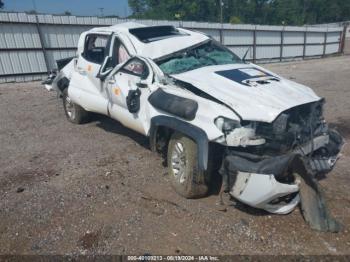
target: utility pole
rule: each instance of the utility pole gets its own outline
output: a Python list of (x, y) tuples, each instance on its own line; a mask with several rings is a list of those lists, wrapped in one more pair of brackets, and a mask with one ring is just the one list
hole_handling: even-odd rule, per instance
[(124, 6), (124, 18), (127, 18), (128, 17), (127, 4)]
[(98, 8), (100, 11), (100, 16), (103, 17), (104, 15), (104, 8)]
[(223, 9), (224, 3), (223, 5), (223, 0), (220, 0), (220, 22), (221, 26), (220, 33), (220, 43), (222, 44), (224, 43), (223, 34)]
[(36, 13), (37, 13), (37, 9), (36, 2), (35, 0), (32, 0), (33, 7)]
[(223, 5), (223, 0), (220, 0), (220, 23), (223, 24), (223, 7), (224, 3)]
[(49, 59), (45, 45), (44, 36), (42, 31), (40, 25), (37, 8), (35, 0), (32, 0), (33, 7), (35, 12), (36, 25), (38, 34), (39, 35), (39, 39), (42, 51), (44, 58), (45, 63), (47, 71), (48, 71), (48, 73), (51, 68), (50, 67)]

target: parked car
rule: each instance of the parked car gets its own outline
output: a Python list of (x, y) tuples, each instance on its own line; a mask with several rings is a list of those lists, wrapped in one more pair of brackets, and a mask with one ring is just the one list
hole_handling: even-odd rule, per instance
[[(245, 61), (207, 35), (199, 32), (168, 26), (158, 26), (148, 27), (132, 22), (109, 27), (95, 28), (80, 35), (76, 57), (58, 61), (58, 72), (46, 82), (47, 89), (55, 89), (61, 95), (66, 116), (69, 121), (76, 124), (87, 122), (90, 112), (106, 115), (120, 122), (126, 127), (149, 137), (151, 150), (166, 152), (168, 170), (174, 191), (187, 198), (196, 198), (206, 196), (214, 174), (212, 166), (221, 165), (220, 173), (223, 177), (223, 191), (227, 191), (237, 200), (250, 206), (278, 214), (289, 214), (301, 202), (306, 220), (316, 229), (337, 231), (329, 223), (332, 219), (325, 210), (316, 179), (317, 175), (331, 171), (337, 160), (343, 141), (339, 133), (329, 129), (323, 117), (323, 106), (325, 101), (306, 86), (293, 82), (257, 65)], [(314, 200), (305, 196), (314, 192)], [(317, 222), (323, 213), (323, 222)], [(316, 205), (318, 211), (310, 210)]]

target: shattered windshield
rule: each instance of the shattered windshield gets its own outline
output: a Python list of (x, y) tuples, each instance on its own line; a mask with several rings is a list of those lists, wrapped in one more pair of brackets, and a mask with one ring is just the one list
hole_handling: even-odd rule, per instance
[(167, 58), (157, 62), (158, 65), (164, 73), (169, 75), (173, 74), (177, 74), (185, 72), (203, 67), (215, 65), (235, 64), (243, 62), (239, 57), (226, 48), (219, 45), (212, 41), (204, 44), (181, 52), (178, 52)]

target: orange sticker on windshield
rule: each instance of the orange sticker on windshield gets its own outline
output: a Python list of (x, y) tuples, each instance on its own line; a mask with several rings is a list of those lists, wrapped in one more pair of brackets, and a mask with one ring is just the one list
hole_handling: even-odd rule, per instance
[(120, 94), (120, 89), (121, 88), (118, 87), (114, 88), (114, 94), (117, 96), (121, 95)]
[(88, 65), (87, 70), (87, 71), (91, 72), (92, 70), (92, 65)]

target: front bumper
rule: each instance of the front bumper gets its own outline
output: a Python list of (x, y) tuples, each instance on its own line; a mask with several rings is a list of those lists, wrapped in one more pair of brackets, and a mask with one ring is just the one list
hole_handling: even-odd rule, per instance
[[(332, 170), (335, 165), (344, 142), (340, 135), (334, 131), (330, 131), (329, 133), (316, 137), (313, 142), (302, 146), (287, 154), (276, 156), (264, 156), (228, 149), (228, 152), (224, 159), (220, 172), (223, 177), (224, 189), (228, 192), (236, 199), (252, 207), (262, 209), (274, 214), (287, 214), (293, 211), (306, 194), (299, 194), (301, 181), (310, 184), (318, 197), (315, 201), (319, 201), (323, 203), (313, 203), (320, 209), (326, 208), (321, 193), (318, 189), (316, 177), (321, 173), (325, 174)], [(319, 150), (323, 152), (327, 151), (328, 155), (323, 154), (318, 154)], [(320, 210), (320, 214), (329, 213)]]
[(242, 172), (238, 172), (235, 182), (230, 192), (233, 197), (243, 203), (253, 207), (263, 209), (271, 213), (280, 214), (287, 214), (294, 210), (294, 209), (299, 203), (300, 199), (299, 194), (296, 194), (291, 201), (285, 204), (270, 204), (273, 200), (284, 197), (290, 195), (299, 191), (299, 186), (296, 184), (286, 184), (280, 183), (275, 179), (274, 175), (268, 175), (249, 173)]

